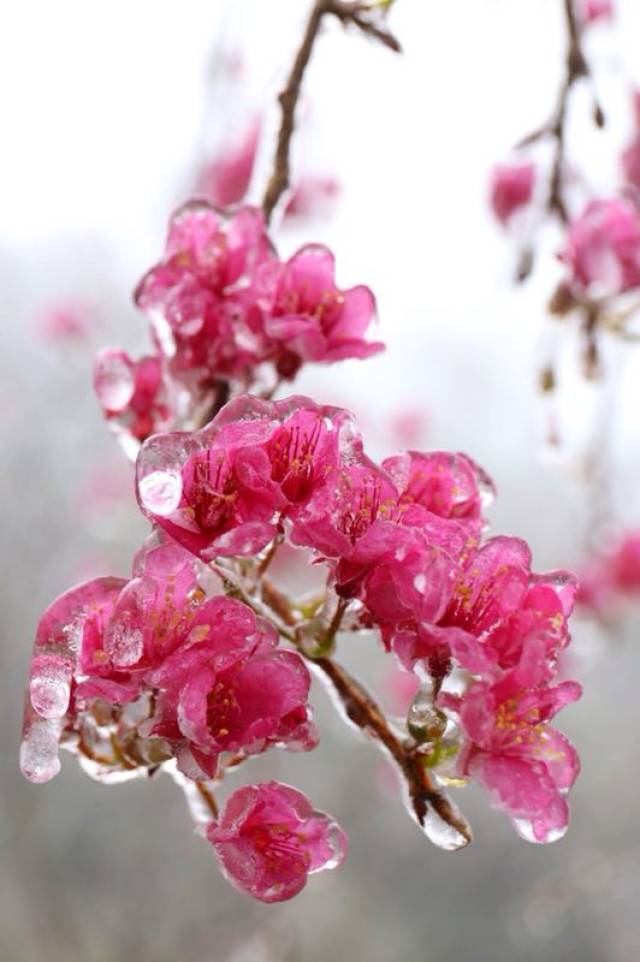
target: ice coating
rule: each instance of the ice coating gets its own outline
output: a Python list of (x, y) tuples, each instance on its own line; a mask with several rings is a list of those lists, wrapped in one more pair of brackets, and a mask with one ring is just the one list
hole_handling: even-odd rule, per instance
[[(451, 820), (445, 821), (433, 807), (429, 807), (421, 826), (424, 833), (431, 843), (442, 850), (452, 852), (465, 848), (471, 841), (470, 833), (466, 834), (455, 827)], [(456, 815), (464, 821), (456, 807), (455, 809)]]
[(441, 737), (444, 733), (447, 726), (447, 717), (445, 713), (434, 705), (434, 695), (430, 686), (419, 690), (410, 706), (407, 718), (407, 724), (410, 734), (419, 741), (432, 741)]
[(25, 713), (25, 727), (20, 748), (19, 763), (22, 774), (30, 781), (36, 784), (44, 783), (55, 777), (61, 769), (58, 742), (62, 723), (54, 719), (46, 720), (32, 714), (28, 706)]
[(133, 365), (128, 355), (124, 351), (105, 347), (96, 357), (94, 364), (94, 389), (101, 404), (105, 410), (114, 413), (120, 413), (126, 408), (133, 396), (135, 388), (135, 379)]
[[(168, 770), (183, 787), (193, 813), (233, 885), (263, 902), (282, 901), (302, 890), (310, 874), (340, 864), (347, 849), (343, 831), (296, 790), (272, 781), (236, 790), (218, 816), (217, 782), (252, 756), (277, 748), (307, 753), (319, 742), (309, 702), (311, 664), (327, 685), (344, 718), (355, 728), (372, 736), (392, 759), (403, 782), (409, 813), (433, 844), (452, 852), (471, 842), (471, 828), (441, 788), (478, 781), (523, 836), (545, 843), (560, 837), (569, 822), (567, 795), (580, 769), (576, 750), (548, 721), (581, 694), (575, 682), (556, 683), (558, 657), (570, 640), (568, 625), (577, 590), (577, 580), (566, 570), (535, 574), (528, 545), (518, 537), (486, 537), (485, 507), (496, 491), (486, 473), (463, 453), (406, 451), (377, 464), (367, 456), (351, 413), (297, 395), (277, 402), (243, 394), (229, 401), (203, 430), (152, 435), (142, 444), (136, 463), (138, 504), (155, 529), (135, 557), (131, 579), (96, 579), (65, 594), (48, 608), (39, 624), (30, 677), (20, 766), (29, 780), (45, 781), (59, 772), (58, 746), (71, 750), (90, 777), (109, 784)], [(335, 644), (353, 630), (375, 634), (415, 679), (402, 707), (403, 722), (389, 721), (368, 691), (334, 659)], [(302, 549), (327, 579), (323, 590), (306, 599), (290, 598), (268, 567), (284, 547)], [(243, 265), (227, 256), (196, 216), (203, 234), (188, 232), (198, 270), (212, 270), (224, 287)], [(126, 418), (145, 415), (145, 387), (155, 385), (153, 363), (127, 403)], [(188, 317), (173, 317), (183, 336), (191, 338), (201, 320), (196, 303)], [(292, 309), (301, 310), (308, 292), (291, 290)]]
[(200, 577), (201, 563), (178, 545), (154, 536), (136, 556), (133, 579), (95, 579), (59, 598), (45, 613), (38, 629), (25, 714), (23, 768), (28, 778), (44, 781), (58, 772), (57, 741), (76, 754), (91, 777), (110, 782), (123, 781), (174, 759), (183, 775), (196, 780), (215, 776), (223, 753), (258, 754), (273, 746), (308, 752), (319, 740), (308, 703), (310, 676), (299, 654), (281, 649), (274, 628), (239, 601), (206, 592), (218, 590), (219, 581)]

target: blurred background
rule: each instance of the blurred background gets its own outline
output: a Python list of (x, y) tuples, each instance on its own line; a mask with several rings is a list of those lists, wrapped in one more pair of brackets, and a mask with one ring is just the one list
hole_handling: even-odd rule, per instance
[[(190, 193), (211, 156), (242, 139), (258, 114), (274, 126), (273, 104), (301, 34), (308, 0), (151, 0), (106, 4), (91, 0), (24, 0), (0, 12), (3, 151), (0, 163), (0, 408), (2, 415), (1, 717), (0, 958), (5, 962), (324, 962), (326, 958), (406, 962), (633, 962), (640, 958), (637, 697), (640, 611), (631, 601), (613, 633), (576, 617), (571, 672), (585, 683), (585, 698), (561, 720), (583, 757), (584, 771), (572, 795), (573, 823), (565, 840), (547, 848), (526, 845), (473, 787), (456, 793), (475, 829), (476, 844), (453, 856), (432, 848), (406, 816), (378, 753), (336, 722), (322, 692), (315, 697), (325, 738), (312, 757), (274, 753), (255, 762), (248, 775), (291, 781), (339, 819), (351, 837), (351, 855), (341, 871), (317, 876), (294, 902), (272, 907), (253, 903), (223, 882), (208, 848), (194, 836), (183, 800), (169, 779), (107, 788), (90, 781), (66, 755), (61, 776), (42, 788), (25, 783), (17, 768), (22, 693), (36, 621), (44, 607), (67, 586), (99, 573), (128, 574), (129, 558), (147, 530), (134, 504), (130, 470), (104, 424), (91, 390), (91, 354), (105, 343), (145, 351), (147, 326), (131, 304), (132, 287), (162, 251), (167, 214)], [(560, 78), (563, 44), (560, 0), (397, 0), (390, 23), (406, 50), (401, 58), (332, 24), (318, 44), (308, 76), (294, 168), (333, 184), (320, 211), (286, 222), (276, 240), (283, 255), (310, 239), (328, 243), (337, 255), (339, 284), (369, 283), (378, 297), (384, 356), (305, 372), (295, 390), (355, 409), (374, 456), (408, 445), (466, 451), (493, 475), (500, 493), (491, 513), (494, 531), (524, 536), (532, 544), (536, 569), (582, 564), (596, 500), (624, 528), (640, 523), (640, 434), (637, 348), (620, 342), (604, 345), (605, 378), (595, 384), (583, 381), (576, 338), (545, 319), (545, 303), (557, 277), (558, 236), (543, 234), (537, 271), (525, 288), (513, 287), (514, 251), (493, 222), (487, 207), (487, 173), (517, 140), (548, 117)], [(588, 42), (609, 124), (599, 135), (581, 123), (577, 96), (574, 150), (597, 190), (613, 191), (618, 152), (631, 128), (629, 85), (640, 73), (638, 0), (618, 0), (616, 21), (593, 30)], [(342, 657), (390, 692), (380, 655), (347, 639)], [(561, 375), (553, 401), (538, 395), (539, 372), (551, 353)], [(259, 168), (250, 190), (258, 198), (264, 177)], [(599, 471), (584, 471), (597, 455)]]

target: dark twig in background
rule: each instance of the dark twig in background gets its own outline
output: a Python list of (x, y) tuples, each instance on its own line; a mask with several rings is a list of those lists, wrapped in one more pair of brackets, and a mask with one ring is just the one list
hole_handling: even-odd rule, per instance
[(261, 204), (267, 221), (269, 221), (278, 202), (290, 185), (290, 150), (292, 137), (295, 129), (295, 113), (307, 67), (325, 15), (333, 15), (345, 26), (352, 24), (364, 33), (397, 53), (401, 50), (399, 42), (384, 25), (380, 13), (366, 3), (344, 2), (340, 0), (315, 0), (307, 24), (301, 45), (297, 53), (285, 87), (279, 96), (282, 117), (275, 152), (273, 170)]
[[(549, 177), (549, 184), (546, 205), (549, 212), (556, 215), (562, 224), (567, 225), (569, 218), (568, 204), (565, 196), (566, 178), (566, 147), (569, 104), (573, 87), (579, 79), (591, 77), (591, 70), (582, 45), (582, 29), (577, 17), (573, 0), (563, 0), (563, 5), (567, 42), (564, 74), (561, 83), (557, 104), (548, 122), (523, 138), (516, 146), (518, 150), (550, 137), (554, 142), (553, 157)], [(598, 101), (594, 97), (593, 118), (595, 123), (600, 129), (605, 123), (605, 115)]]

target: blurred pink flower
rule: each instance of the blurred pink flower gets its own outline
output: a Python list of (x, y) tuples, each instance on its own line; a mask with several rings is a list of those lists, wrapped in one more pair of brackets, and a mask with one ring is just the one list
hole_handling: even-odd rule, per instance
[(632, 94), (632, 99), (634, 119), (634, 133), (633, 138), (625, 150), (621, 154), (620, 162), (626, 183), (640, 190), (640, 90), (634, 90)]
[(581, 16), (585, 23), (590, 24), (603, 19), (610, 19), (615, 14), (615, 8), (613, 0), (582, 0)]
[(577, 599), (578, 603), (600, 617), (609, 618), (614, 615), (617, 603), (624, 597), (640, 594), (640, 532), (631, 530), (623, 533), (619, 539), (605, 550), (589, 559), (580, 575), (580, 588)]
[(584, 289), (596, 286), (609, 295), (619, 294), (640, 285), (640, 216), (637, 208), (630, 200), (619, 198), (591, 201), (580, 216), (568, 226), (566, 246), (559, 258), (570, 268), (573, 282)]
[(242, 137), (234, 142), (224, 144), (215, 158), (201, 173), (196, 184), (196, 193), (202, 194), (217, 207), (227, 207), (242, 202), (247, 192), (253, 171), (259, 139), (260, 124), (257, 119), (245, 132)]
[(45, 339), (58, 342), (71, 341), (83, 341), (90, 335), (97, 325), (97, 317), (95, 309), (89, 305), (76, 300), (67, 300), (52, 303), (40, 311), (36, 319), (38, 331)]
[(527, 162), (519, 162), (510, 164), (496, 165), (491, 173), (490, 196), (491, 207), (496, 217), (505, 226), (517, 210), (529, 203), (532, 198), (535, 180), (535, 167), (533, 163)]
[(329, 205), (336, 199), (340, 192), (339, 182), (334, 178), (308, 175), (301, 178), (294, 186), (285, 209), (284, 217), (300, 219), (309, 218), (324, 213)]

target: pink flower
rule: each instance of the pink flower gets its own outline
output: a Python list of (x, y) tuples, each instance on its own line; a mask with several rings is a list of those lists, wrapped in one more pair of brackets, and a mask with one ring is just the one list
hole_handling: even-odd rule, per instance
[(482, 524), (482, 509), (494, 499), (495, 489), (493, 483), (483, 470), (465, 455), (445, 452), (431, 452), (425, 453), (408, 451), (382, 461), (382, 468), (387, 471), (395, 483), (398, 490), (400, 503), (404, 505), (417, 504), (439, 517), (457, 519), (468, 522), (478, 531)]
[(228, 403), (205, 430), (191, 434), (169, 434), (150, 439), (141, 451), (137, 468), (138, 498), (142, 511), (188, 549), (208, 560), (218, 555), (251, 555), (261, 550), (275, 535), (282, 520), (305, 503), (337, 463), (341, 448), (347, 451), (354, 433), (349, 414), (339, 409), (319, 407), (308, 399), (297, 397), (270, 403), (246, 394)]
[(570, 268), (574, 283), (586, 290), (595, 285), (608, 295), (619, 294), (640, 285), (640, 220), (637, 209), (631, 201), (619, 198), (608, 200), (595, 200), (590, 202), (581, 216), (570, 224), (567, 234), (567, 244), (560, 257)]
[(164, 378), (161, 359), (157, 356), (144, 357), (134, 361), (125, 351), (105, 347), (95, 356), (93, 372), (94, 390), (102, 408), (105, 417), (112, 425), (127, 451), (135, 454), (140, 443), (152, 434), (167, 429), (173, 421), (173, 412)]
[(145, 734), (158, 735), (175, 744), (182, 770), (193, 777), (210, 777), (215, 773), (217, 758), (223, 750), (256, 754), (275, 744), (306, 751), (316, 746), (317, 738), (307, 703), (311, 679), (302, 658), (295, 652), (277, 649), (277, 634), (269, 623), (257, 619), (247, 606), (233, 600), (219, 597), (205, 602), (191, 628), (191, 641), (166, 658), (148, 677), (148, 682), (159, 694), (156, 715), (145, 726)]
[(569, 642), (568, 622), (577, 589), (576, 580), (566, 572), (553, 572), (547, 575), (533, 575), (530, 569), (531, 555), (526, 544), (518, 539), (495, 537), (477, 550), (471, 550), (458, 570), (448, 604), (438, 619), (405, 621), (385, 628), (383, 632), (404, 666), (411, 669), (420, 661), (436, 658), (440, 663), (452, 654), (461, 666), (472, 673), (494, 679), (503, 670), (518, 668), (523, 684), (539, 684), (553, 675), (558, 654)]
[(535, 167), (533, 163), (524, 162), (510, 164), (496, 165), (491, 173), (490, 201), (491, 207), (495, 216), (503, 225), (507, 224), (515, 212), (530, 202), (533, 194), (535, 179)]
[(295, 513), (291, 535), (292, 543), (312, 549), (320, 556), (330, 561), (337, 592), (344, 597), (359, 597), (364, 600), (371, 615), (379, 622), (404, 620), (413, 617), (437, 620), (445, 609), (454, 583), (456, 560), (471, 537), (468, 531), (458, 520), (440, 518), (409, 497), (405, 501), (388, 473), (359, 453), (348, 465), (336, 468), (305, 506)]
[(620, 539), (606, 550), (592, 558), (580, 577), (580, 588), (577, 599), (580, 604), (602, 617), (606, 617), (615, 612), (616, 602), (623, 596), (637, 594), (640, 590), (640, 534), (634, 531), (624, 532)]
[(230, 796), (219, 821), (210, 823), (205, 835), (213, 847), (224, 874), (234, 887), (261, 901), (269, 903), (287, 900), (300, 892), (305, 886), (309, 874), (339, 866), (347, 855), (347, 837), (336, 822), (324, 813), (314, 811), (308, 798), (300, 792), (286, 785), (272, 781), (239, 789)]
[[(43, 780), (57, 774), (57, 738), (66, 727), (76, 730), (96, 699), (117, 708), (153, 694), (151, 716), (143, 714), (135, 726), (142, 739), (162, 739), (188, 778), (212, 777), (221, 751), (261, 752), (274, 743), (296, 750), (309, 750), (318, 742), (307, 702), (310, 683), (309, 673), (298, 653), (276, 649), (278, 638), (272, 626), (257, 619), (248, 606), (223, 597), (208, 598), (198, 579), (206, 576), (196, 559), (177, 544), (155, 539), (143, 547), (136, 557), (132, 580), (99, 578), (63, 595), (46, 611), (39, 625), (31, 667), (25, 729), (26, 758), (22, 769), (31, 780)], [(29, 747), (43, 729), (43, 722), (56, 722), (55, 757), (48, 760), (45, 775)]]
[(632, 531), (625, 533), (611, 556), (612, 566), (611, 576), (616, 587), (623, 592), (637, 592), (640, 588), (640, 533)]
[(242, 201), (249, 187), (254, 166), (261, 124), (255, 120), (244, 133), (241, 139), (223, 146), (218, 155), (201, 174), (197, 187), (197, 193), (202, 193), (217, 207), (225, 208)]
[(291, 537), (294, 544), (310, 548), (324, 558), (351, 560), (361, 540), (379, 519), (397, 518), (398, 493), (389, 476), (365, 456), (360, 449), (350, 463), (338, 466), (328, 475), (326, 484), (319, 488), (304, 507), (296, 512)]
[(285, 217), (304, 219), (324, 212), (329, 205), (335, 200), (341, 190), (338, 181), (332, 177), (307, 176), (301, 178), (292, 191), (285, 210)]
[(267, 337), (274, 343), (277, 356), (276, 365), (282, 377), (293, 377), (302, 361), (331, 362), (348, 358), (366, 358), (384, 349), (381, 342), (368, 342), (363, 338), (375, 317), (375, 299), (368, 287), (360, 286), (341, 291), (335, 284), (335, 259), (328, 249), (319, 245), (306, 245), (283, 264), (273, 263), (262, 265), (257, 276), (257, 287), (265, 317), (264, 325)]
[(581, 14), (585, 23), (589, 24), (602, 19), (611, 19), (614, 15), (615, 10), (613, 0), (583, 0)]
[(544, 686), (530, 688), (522, 687), (514, 674), (510, 673), (493, 685), (482, 682), (473, 683), (461, 699), (446, 693), (440, 696), (440, 704), (458, 713), (466, 738), (459, 764), (460, 773), (478, 781), (490, 791), (497, 806), (508, 813), (523, 836), (534, 842), (550, 842), (564, 834), (569, 820), (569, 811), (565, 796), (577, 777), (580, 767), (578, 755), (566, 737), (547, 724), (558, 711), (581, 696), (580, 686), (574, 682), (564, 682), (552, 688)]
[(178, 210), (171, 220), (164, 259), (147, 273), (138, 286), (135, 296), (137, 304), (148, 313), (161, 349), (171, 360), (172, 373), (207, 382), (223, 376), (242, 376), (264, 352), (261, 340), (261, 326), (248, 287), (257, 265), (274, 257), (266, 231), (262, 212), (255, 208), (244, 207), (231, 214), (224, 214), (203, 201), (192, 201)]

